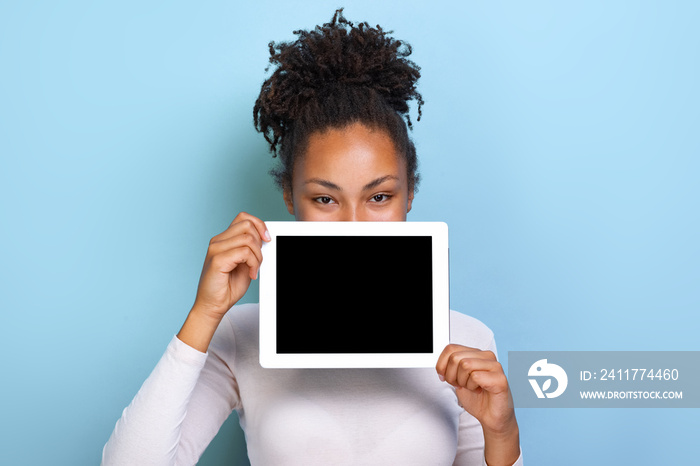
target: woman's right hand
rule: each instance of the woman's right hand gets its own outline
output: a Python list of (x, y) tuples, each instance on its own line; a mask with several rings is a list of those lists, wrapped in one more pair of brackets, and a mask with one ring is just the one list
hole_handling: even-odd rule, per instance
[(177, 337), (184, 343), (202, 352), (206, 352), (213, 336), (219, 324), (228, 310), (243, 297), (249, 286), (252, 279), (256, 278), (262, 261), (262, 243), (271, 239), (263, 221), (242, 211), (224, 232), (213, 237), (210, 241), (199, 283), (195, 302)]
[(242, 211), (235, 218), (228, 228), (223, 232), (213, 237), (210, 241), (199, 283), (193, 310), (205, 314), (209, 317), (221, 320), (227, 311), (237, 302), (241, 299), (249, 287), (251, 280), (257, 278), (262, 258), (261, 248), (264, 241), (269, 241), (270, 237), (264, 222), (258, 218)]

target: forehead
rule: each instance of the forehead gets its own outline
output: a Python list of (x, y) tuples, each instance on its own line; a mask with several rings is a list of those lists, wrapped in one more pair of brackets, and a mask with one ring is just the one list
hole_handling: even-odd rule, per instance
[(343, 128), (332, 128), (322, 132), (314, 133), (310, 136), (304, 156), (300, 158), (294, 171), (303, 177), (312, 176), (358, 177), (362, 178), (375, 176), (379, 172), (385, 172), (406, 178), (405, 163), (399, 155), (391, 138), (383, 129), (372, 129), (360, 123), (356, 123)]

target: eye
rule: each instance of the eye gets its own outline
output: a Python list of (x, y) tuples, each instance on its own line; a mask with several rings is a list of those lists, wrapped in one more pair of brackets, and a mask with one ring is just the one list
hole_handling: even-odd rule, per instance
[(329, 204), (333, 202), (333, 200), (331, 197), (327, 196), (321, 196), (314, 198), (314, 202), (315, 201), (322, 204)]
[(372, 196), (371, 201), (374, 202), (378, 203), (388, 201), (391, 197), (391, 195), (382, 193), (378, 194), (374, 194), (376, 195)]

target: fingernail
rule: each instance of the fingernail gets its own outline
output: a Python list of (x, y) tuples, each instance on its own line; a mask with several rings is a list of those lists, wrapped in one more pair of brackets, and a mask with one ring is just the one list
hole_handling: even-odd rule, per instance
[(445, 381), (445, 377), (443, 375), (439, 374), (438, 375), (438, 376), (441, 382), (444, 382)]
[(271, 241), (271, 237), (268, 230), (265, 230), (264, 235), (264, 239), (267, 241)]

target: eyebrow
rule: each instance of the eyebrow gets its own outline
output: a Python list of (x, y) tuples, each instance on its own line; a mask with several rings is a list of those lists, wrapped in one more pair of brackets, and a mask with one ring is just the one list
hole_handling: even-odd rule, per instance
[[(303, 184), (318, 184), (327, 188), (332, 189), (338, 191), (342, 191), (341, 187), (330, 181), (318, 178), (313, 178), (308, 180)], [(398, 180), (398, 178), (392, 175), (385, 175), (374, 180), (366, 184), (362, 189), (364, 191), (370, 190), (376, 187), (382, 183), (386, 181), (391, 179)]]

